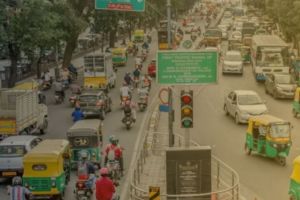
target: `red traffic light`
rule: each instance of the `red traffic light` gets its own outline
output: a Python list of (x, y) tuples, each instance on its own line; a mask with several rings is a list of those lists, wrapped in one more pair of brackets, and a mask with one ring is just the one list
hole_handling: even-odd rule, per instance
[(191, 98), (190, 94), (184, 94), (184, 96), (183, 94), (181, 98), (183, 103), (186, 104), (190, 104), (192, 101), (192, 96)]

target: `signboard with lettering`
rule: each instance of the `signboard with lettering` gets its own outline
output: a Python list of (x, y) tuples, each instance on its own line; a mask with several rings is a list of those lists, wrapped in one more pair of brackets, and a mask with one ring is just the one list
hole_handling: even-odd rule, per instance
[[(194, 148), (186, 149), (175, 149), (177, 148), (168, 149), (166, 153), (166, 172), (167, 182), (166, 180), (167, 188), (167, 194), (196, 194), (207, 193), (211, 192), (211, 148), (207, 146)], [(210, 195), (203, 197), (195, 197), (183, 198), (186, 200), (205, 200), (210, 199)], [(174, 200), (177, 198), (168, 197), (168, 200)]]
[(193, 84), (197, 85), (202, 84), (213, 84), (217, 83), (217, 75), (218, 57), (218, 53), (215, 51), (159, 51), (157, 54), (157, 61), (158, 65), (157, 76), (157, 83), (161, 84), (184, 85), (189, 84), (189, 85)]
[(113, 10), (124, 11), (130, 11), (143, 12), (145, 9), (145, 0), (96, 0), (95, 5), (95, 9)]

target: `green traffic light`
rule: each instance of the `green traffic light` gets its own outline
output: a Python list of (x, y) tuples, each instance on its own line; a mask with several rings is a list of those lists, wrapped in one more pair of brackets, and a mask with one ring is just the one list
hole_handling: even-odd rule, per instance
[(190, 120), (184, 120), (182, 123), (183, 127), (186, 128), (190, 128), (192, 125), (192, 121)]

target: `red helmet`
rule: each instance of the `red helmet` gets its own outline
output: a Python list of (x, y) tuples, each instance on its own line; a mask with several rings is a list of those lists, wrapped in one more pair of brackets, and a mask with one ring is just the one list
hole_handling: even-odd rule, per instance
[(105, 167), (104, 167), (100, 169), (100, 174), (101, 176), (106, 175), (110, 174), (109, 173), (108, 169)]

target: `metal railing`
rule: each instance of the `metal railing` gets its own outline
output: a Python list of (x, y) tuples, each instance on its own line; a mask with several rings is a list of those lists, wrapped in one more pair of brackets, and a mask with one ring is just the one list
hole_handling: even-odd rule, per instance
[[(230, 167), (222, 161), (213, 155), (211, 160), (212, 186), (212, 192), (208, 193), (196, 194), (173, 195), (164, 193), (161, 194), (161, 199), (167, 199), (181, 200), (194, 198), (201, 197), (201, 199), (232, 200), (239, 200), (239, 178), (237, 173)], [(157, 107), (153, 112), (150, 118), (147, 131), (141, 150), (138, 155), (136, 165), (131, 178), (130, 189), (130, 199), (135, 200), (142, 200), (149, 199), (148, 188), (145, 188), (138, 185), (141, 183), (141, 176), (143, 172), (145, 165), (147, 157), (151, 154), (164, 153), (167, 146), (163, 146), (162, 148), (158, 148), (154, 145), (159, 141), (158, 137), (167, 136), (167, 134), (163, 132), (157, 132), (158, 123), (160, 118), (160, 113)], [(182, 147), (184, 144), (184, 139), (180, 134), (175, 134), (175, 147)], [(197, 143), (191, 140), (191, 145), (196, 146), (201, 146)]]

